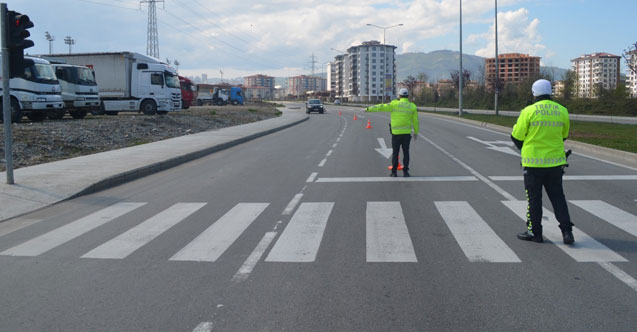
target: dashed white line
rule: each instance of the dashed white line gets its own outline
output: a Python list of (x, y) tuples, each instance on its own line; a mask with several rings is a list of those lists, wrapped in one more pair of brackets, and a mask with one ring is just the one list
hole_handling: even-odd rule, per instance
[(306, 181), (308, 183), (314, 182), (318, 174), (317, 172), (315, 172), (311, 173), (311, 174)]
[(326, 155), (327, 157), (331, 156), (331, 155), (333, 152), (333, 150), (329, 150)]
[(613, 264), (609, 262), (598, 262), (599, 265), (612, 274), (618, 279), (629, 286), (634, 290), (637, 291), (637, 280), (636, 280), (625, 272)]
[(337, 146), (337, 143), (336, 143), (331, 146), (334, 148)]
[(323, 159), (318, 165), (318, 167), (323, 167), (325, 164), (327, 160), (327, 158)]
[(231, 281), (236, 282), (240, 282), (246, 280), (267, 249), (274, 238), (277, 234), (277, 232), (267, 232), (261, 240), (256, 247), (233, 277)]
[(289, 203), (282, 213), (282, 215), (290, 215), (303, 196), (302, 192), (294, 196)]
[(202, 322), (195, 327), (192, 332), (211, 332), (213, 327), (213, 323), (211, 322)]

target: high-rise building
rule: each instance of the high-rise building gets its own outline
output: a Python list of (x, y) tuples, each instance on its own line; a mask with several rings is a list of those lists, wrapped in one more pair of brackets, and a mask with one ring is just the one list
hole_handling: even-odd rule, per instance
[(203, 73), (202, 74), (202, 82), (204, 83), (208, 83), (208, 79), (207, 74)]
[(627, 64), (626, 75), (627, 79), (626, 84), (627, 90), (632, 98), (637, 98), (637, 73), (630, 69), (632, 68), (637, 71), (637, 50), (633, 50), (627, 54)]
[(598, 89), (603, 89), (612, 90), (617, 88), (620, 76), (620, 58), (622, 57), (606, 53), (594, 53), (592, 54), (586, 54), (572, 60), (572, 70), (577, 74), (576, 89), (576, 96), (580, 98), (596, 98)]
[[(540, 72), (540, 57), (517, 53), (510, 53), (506, 54), (498, 54), (498, 78), (501, 85), (500, 86), (513, 83), (518, 83), (527, 79), (539, 76)], [(493, 90), (495, 85), (496, 74), (495, 63), (495, 57), (485, 59), (485, 79), (488, 89)]]
[(274, 77), (269, 76), (260, 74), (244, 77), (244, 85), (246, 88), (246, 97), (251, 98), (248, 96), (248, 92), (255, 91), (255, 98), (262, 99), (271, 99), (275, 96), (273, 95), (275, 82)]
[(310, 91), (317, 92), (326, 91), (326, 80), (320, 77), (304, 75), (297, 76), (288, 78), (289, 93), (295, 96), (301, 96)]
[(377, 41), (366, 41), (361, 45), (349, 47), (346, 54), (340, 55), (331, 63), (333, 67), (332, 72), (334, 76), (333, 83), (335, 91), (335, 97), (350, 101), (389, 101), (396, 95), (395, 86), (396, 69), (395, 62), (395, 52), (396, 46), (390, 45), (384, 45)]

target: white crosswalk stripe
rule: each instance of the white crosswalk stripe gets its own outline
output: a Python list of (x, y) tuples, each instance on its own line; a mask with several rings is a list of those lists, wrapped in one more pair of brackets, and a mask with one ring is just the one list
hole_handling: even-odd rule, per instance
[(123, 259), (154, 239), (161, 234), (177, 224), (207, 204), (205, 203), (178, 203), (150, 218), (126, 232), (83, 255), (82, 258), (119, 259)]
[(474, 262), (521, 262), (517, 255), (513, 252), (467, 202), (463, 201), (445, 201), (441, 202), (435, 202), (436, 207), (469, 261)]
[(367, 262), (417, 262), (417, 258), (414, 249), (404, 217), (400, 202), (367, 202), (366, 219), (366, 236)]
[(269, 203), (239, 203), (218, 220), (210, 226), (185, 247), (175, 254), (170, 260), (175, 261), (198, 261), (213, 262), (217, 260), (269, 205)]
[(600, 200), (571, 200), (570, 202), (605, 221), (617, 227), (634, 236), (637, 236), (637, 216), (627, 212)]
[(40, 236), (4, 251), (0, 255), (21, 256), (37, 256), (56, 247), (74, 239), (125, 214), (146, 204), (147, 203), (118, 203), (98, 211)]
[[(581, 262), (623, 262), (627, 260), (604, 245), (577, 228), (573, 226), (573, 232), (576, 242), (572, 245), (563, 245), (561, 232), (558, 226), (558, 223), (553, 214), (543, 207), (543, 216), (548, 217), (548, 221), (543, 220), (543, 235), (576, 261)], [(523, 220), (526, 221), (527, 201), (503, 201), (502, 203), (506, 206)]]
[(319, 249), (327, 222), (335, 203), (329, 202), (327, 203), (302, 203), (297, 210), (265, 260), (269, 262), (314, 262)]

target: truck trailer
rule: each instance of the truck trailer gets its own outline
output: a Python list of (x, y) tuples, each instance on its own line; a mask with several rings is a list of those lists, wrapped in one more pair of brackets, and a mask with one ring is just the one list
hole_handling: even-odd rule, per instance
[(181, 93), (179, 80), (176, 70), (158, 59), (146, 56), (138, 53), (125, 51), (125, 52), (91, 53), (60, 54), (46, 55), (47, 58), (57, 59), (66, 63), (90, 68), (94, 71), (96, 81), (99, 87), (99, 96), (102, 101), (100, 105), (101, 111), (109, 115), (115, 115), (121, 111), (142, 112), (147, 115), (164, 114), (181, 109)]

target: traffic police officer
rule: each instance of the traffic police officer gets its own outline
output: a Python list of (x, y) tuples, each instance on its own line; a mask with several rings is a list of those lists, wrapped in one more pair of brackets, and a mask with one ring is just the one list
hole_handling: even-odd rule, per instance
[(518, 239), (537, 242), (543, 242), (542, 231), (542, 188), (544, 187), (550, 200), (560, 227), (564, 244), (572, 244), (574, 240), (571, 222), (565, 197), (563, 192), (562, 179), (564, 168), (567, 164), (563, 141), (567, 139), (570, 125), (568, 113), (566, 108), (550, 99), (551, 91), (551, 83), (543, 78), (533, 83), (532, 90), (536, 102), (522, 110), (512, 131), (511, 138), (516, 146), (521, 150), (521, 158), (524, 169), (524, 182), (528, 205), (527, 210), (527, 231), (518, 234)]
[(398, 161), (400, 148), (402, 145), (403, 155), (403, 165), (404, 163), (403, 173), (404, 177), (409, 177), (409, 166), (410, 158), (409, 149), (413, 126), (414, 140), (416, 140), (419, 132), (419, 126), (417, 108), (415, 104), (409, 101), (408, 96), (408, 90), (402, 87), (399, 91), (399, 99), (395, 100), (388, 104), (380, 104), (367, 108), (365, 112), (391, 112), (390, 126), (392, 135), (392, 147), (393, 151), (392, 158), (392, 168), (390, 176), (395, 177), (397, 176)]

